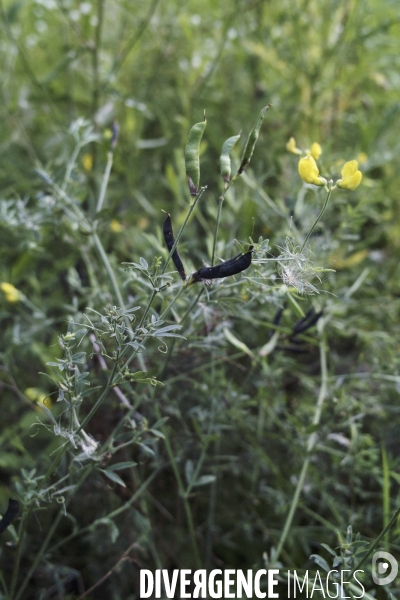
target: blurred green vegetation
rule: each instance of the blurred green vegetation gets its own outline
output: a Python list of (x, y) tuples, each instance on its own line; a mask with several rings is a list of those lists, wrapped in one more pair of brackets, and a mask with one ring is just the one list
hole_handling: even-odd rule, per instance
[[(144, 277), (120, 265), (167, 255), (162, 238), (163, 209), (172, 214), (175, 230), (182, 224), (190, 201), (186, 183), (183, 150), (190, 127), (206, 114), (208, 123), (201, 147), (201, 184), (209, 186), (183, 234), (179, 250), (190, 273), (210, 261), (219, 194), (224, 189), (217, 163), (224, 140), (243, 131), (232, 158), (237, 167), (242, 147), (260, 109), (271, 102), (251, 164), (225, 198), (216, 256), (226, 259), (237, 253), (237, 239), (245, 249), (248, 238), (269, 240), (270, 258), (278, 257), (289, 239), (304, 239), (324, 201), (319, 191), (303, 187), (297, 172), (297, 158), (285, 150), (291, 135), (302, 149), (317, 141), (323, 146), (320, 173), (336, 180), (345, 161), (358, 158), (364, 182), (354, 193), (336, 190), (311, 242), (307, 259), (317, 267), (337, 269), (311, 281), (319, 295), (286, 294), (274, 261), (255, 264), (240, 282), (209, 286), (196, 303), (197, 288), (182, 294), (168, 317), (168, 324), (181, 322), (184, 339), (169, 340), (166, 355), (154, 339), (144, 352), (144, 368), (165, 386), (129, 385), (123, 391), (141, 415), (137, 445), (122, 450), (118, 459), (139, 463), (122, 474), (126, 488), (109, 481), (95, 469), (69, 501), (69, 505), (21, 598), (57, 597), (51, 588), (64, 582), (72, 599), (111, 571), (132, 543), (131, 561), (122, 563), (88, 598), (138, 598), (138, 568), (197, 568), (178, 478), (187, 486), (198, 477), (210, 476), (188, 492), (200, 562), (204, 568), (263, 568), (263, 552), (273, 559), (304, 460), (321, 381), (321, 346), (327, 353), (327, 391), (317, 440), (293, 522), (279, 558), (285, 568), (305, 569), (312, 553), (323, 553), (321, 542), (337, 547), (337, 530), (344, 534), (349, 524), (366, 541), (375, 541), (399, 503), (399, 255), (400, 23), (395, 0), (319, 0), (143, 1), (1, 0), (1, 9), (0, 201), (0, 282), (12, 283), (24, 296), (12, 303), (0, 291), (0, 384), (3, 428), (0, 434), (0, 511), (30, 468), (37, 471), (28, 480), (45, 474), (59, 444), (45, 415), (32, 403), (50, 394), (56, 419), (61, 417), (53, 383), (53, 369), (45, 364), (63, 356), (58, 340), (72, 320), (80, 326), (89, 307), (100, 312), (118, 302), (89, 231), (69, 218), (56, 199), (54, 188), (67, 182), (69, 195), (92, 223), (109, 151), (112, 122), (119, 123), (120, 134), (98, 231), (127, 307), (146, 306), (150, 290)], [(50, 492), (28, 524), (17, 585), (21, 585), (60, 507)], [(87, 429), (94, 438), (104, 443), (125, 412), (116, 395), (111, 393)], [(304, 353), (293, 352), (288, 339), (293, 325), (310, 309), (323, 312), (322, 321), (302, 335)], [(86, 352), (92, 388), (105, 385), (105, 376), (87, 336), (79, 349)], [(11, 543), (1, 553), (2, 580), (9, 586), (16, 552)], [(284, 305), (279, 339), (271, 354), (260, 356), (259, 351), (272, 337), (276, 313)], [(126, 503), (149, 476), (152, 480), (127, 511), (113, 519), (105, 516)], [(384, 538), (385, 548), (400, 556), (398, 525)], [(167, 289), (151, 309), (159, 315), (174, 296)], [(66, 454), (56, 476), (74, 475)], [(90, 395), (81, 409), (85, 415), (95, 400)], [(394, 582), (389, 592), (398, 598), (400, 588)], [(91, 521), (103, 518), (103, 524), (90, 528)], [(63, 544), (62, 540), (76, 530), (77, 536)], [(48, 431), (36, 425), (38, 419), (49, 426)]]

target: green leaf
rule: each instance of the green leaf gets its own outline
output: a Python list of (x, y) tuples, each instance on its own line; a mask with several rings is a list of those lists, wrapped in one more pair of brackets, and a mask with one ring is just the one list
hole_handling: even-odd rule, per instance
[(237, 348), (242, 351), (253, 359), (256, 357), (253, 353), (244, 342), (240, 341), (228, 328), (223, 328), (223, 332), (226, 338), (231, 344)]
[(100, 469), (100, 471), (104, 473), (110, 480), (124, 487), (126, 487), (126, 486), (123, 480), (117, 474), (112, 471), (108, 469), (106, 470)]
[(199, 478), (196, 481), (193, 485), (193, 487), (198, 487), (211, 484), (212, 483), (216, 480), (216, 476), (214, 475), (204, 475)]
[(126, 462), (122, 462), (107, 466), (107, 470), (108, 472), (112, 471), (112, 472), (125, 469), (130, 468), (137, 466), (137, 463), (132, 461), (124, 461)]
[(310, 557), (310, 561), (311, 560), (314, 562), (321, 568), (325, 571), (328, 572), (331, 570), (330, 566), (328, 564), (325, 559), (320, 556), (316, 554), (312, 554)]

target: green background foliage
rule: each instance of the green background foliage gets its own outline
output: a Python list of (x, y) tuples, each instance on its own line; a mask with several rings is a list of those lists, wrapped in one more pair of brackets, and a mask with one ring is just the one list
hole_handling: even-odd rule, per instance
[[(357, 552), (352, 541), (337, 542), (350, 525), (368, 543), (377, 539), (398, 506), (399, 420), (399, 174), (398, 170), (400, 65), (398, 3), (391, 0), (331, 0), (209, 1), (46, 0), (3, 2), (1, 6), (0, 199), (0, 281), (13, 284), (24, 296), (14, 304), (0, 291), (0, 384), (3, 427), (0, 434), (0, 510), (4, 512), (10, 494), (36, 513), (26, 522), (23, 548), (18, 543), (19, 520), (0, 556), (4, 598), (37, 598), (55, 586), (65, 586), (64, 597), (75, 597), (107, 576), (94, 592), (92, 598), (138, 598), (138, 568), (263, 568), (265, 564), (297, 569), (314, 568), (308, 557), (315, 552), (332, 561), (320, 543), (341, 549), (343, 565)], [(270, 104), (250, 166), (225, 195), (215, 257), (226, 259), (246, 249), (250, 238), (263, 240), (250, 271), (232, 281), (184, 289), (163, 324), (181, 324), (183, 338), (149, 339), (145, 353), (130, 366), (164, 383), (164, 387), (132, 382), (120, 387), (134, 409), (135, 434), (126, 448), (118, 427), (127, 410), (112, 389), (86, 429), (104, 447), (94, 460), (79, 461), (71, 448), (53, 471), (44, 495), (38, 488), (64, 438), (56, 437), (51, 418), (31, 401), (48, 395), (56, 424), (62, 422), (62, 402), (57, 403), (56, 369), (46, 363), (64, 358), (59, 336), (88, 325), (85, 315), (120, 304), (90, 229), (97, 218), (97, 232), (127, 309), (139, 306), (138, 325), (152, 290), (145, 270), (129, 270), (121, 264), (167, 257), (162, 237), (163, 209), (171, 214), (176, 234), (190, 206), (183, 152), (190, 127), (206, 115), (208, 124), (200, 147), (201, 185), (208, 185), (181, 237), (180, 253), (189, 274), (211, 261), (219, 197), (223, 189), (218, 162), (223, 141), (243, 131), (231, 157), (237, 170), (247, 136), (263, 106)], [(302, 294), (298, 280), (283, 281), (276, 258), (296, 253), (323, 205), (322, 191), (303, 185), (297, 173), (297, 157), (285, 151), (291, 135), (304, 150), (317, 140), (324, 148), (319, 164), (322, 176), (336, 180), (345, 161), (358, 158), (364, 182), (354, 193), (336, 190), (305, 254), (309, 280), (320, 294)], [(106, 366), (96, 358), (88, 334), (72, 352), (87, 352), (74, 363), (93, 389), (78, 408), (82, 420), (101, 394), (112, 368), (113, 339), (105, 334)], [(120, 133), (102, 212), (95, 214), (107, 162), (113, 121), (119, 123)], [(310, 309), (324, 312), (319, 322), (301, 335), (301, 353), (295, 352), (290, 337), (293, 326)], [(172, 286), (156, 296), (148, 315), (157, 319), (179, 290), (177, 273), (170, 275)], [(309, 464), (289, 532), (282, 533), (304, 462)], [(397, 555), (398, 523), (383, 537), (383, 547)], [(325, 390), (321, 419), (312, 427), (321, 385)], [(53, 495), (76, 482), (90, 464), (81, 486)], [(45, 550), (42, 542), (57, 517), (57, 525)], [(311, 455), (306, 448), (313, 433), (318, 437)], [(109, 467), (122, 461), (130, 465), (115, 472)], [(57, 193), (60, 188), (67, 190), (71, 205)], [(28, 581), (24, 581), (38, 555), (40, 559)], [(274, 325), (276, 312), (285, 306), (281, 321)], [(20, 570), (11, 575), (20, 549)], [(375, 588), (367, 572), (365, 589)], [(270, 341), (271, 353), (259, 352)]]

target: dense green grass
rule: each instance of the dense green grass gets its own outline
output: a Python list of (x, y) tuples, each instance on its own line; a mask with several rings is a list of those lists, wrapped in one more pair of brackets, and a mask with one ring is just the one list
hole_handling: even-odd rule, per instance
[[(138, 568), (262, 568), (266, 565), (312, 572), (323, 563), (308, 560), (318, 553), (332, 566), (333, 557), (320, 543), (333, 547), (347, 569), (358, 566), (363, 550), (378, 540), (378, 547), (399, 555), (397, 519), (383, 532), (398, 507), (399, 417), (399, 224), (397, 159), (399, 142), (399, 27), (397, 2), (276, 1), (266, 2), (83, 2), (38, 0), (29, 3), (3, 2), (1, 9), (1, 121), (0, 282), (12, 284), (21, 293), (17, 298), (0, 291), (2, 429), (0, 435), (0, 512), (4, 512), (10, 495), (22, 504), (18, 521), (2, 535), (0, 591), (4, 598), (77, 597), (94, 585), (93, 598), (138, 598)], [(184, 287), (170, 262), (165, 280), (157, 279), (168, 257), (162, 233), (163, 210), (171, 213), (176, 235), (190, 212), (178, 247), (188, 274), (211, 262), (214, 244), (217, 263), (247, 249), (251, 239), (256, 245), (252, 267), (237, 277)], [(337, 181), (345, 161), (359, 159), (363, 182), (355, 191), (334, 189), (328, 207), (301, 254), (300, 249), (324, 203), (326, 191), (302, 183), (297, 170), (298, 158), (285, 149), (291, 135), (304, 150), (317, 140), (324, 150), (318, 163), (322, 176)], [(224, 140), (243, 131), (231, 155), (235, 170), (258, 112), (271, 102), (250, 165), (219, 201), (223, 188), (218, 162)], [(202, 120), (205, 109), (208, 124), (200, 147), (202, 194), (194, 208), (185, 179), (184, 147), (191, 125)], [(368, 557), (363, 584), (373, 598), (399, 597), (399, 585), (374, 586)], [(323, 316), (293, 341), (293, 329), (310, 309)], [(120, 352), (129, 362), (130, 374), (117, 382)], [(112, 122), (120, 126), (118, 145), (109, 154)], [(149, 334), (170, 324), (182, 327), (166, 331), (184, 338)], [(367, 547), (353, 542), (358, 531)], [(93, 343), (103, 342), (103, 357)], [(66, 359), (64, 371), (54, 364)]]

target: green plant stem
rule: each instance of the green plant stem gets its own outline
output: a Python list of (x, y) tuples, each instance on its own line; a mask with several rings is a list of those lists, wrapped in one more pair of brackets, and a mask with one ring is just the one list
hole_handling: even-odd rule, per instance
[(368, 550), (366, 554), (362, 557), (360, 561), (353, 569), (349, 578), (351, 578), (353, 574), (356, 570), (360, 570), (362, 566), (366, 561), (375, 549), (386, 536), (386, 535), (397, 519), (400, 514), (400, 506), (393, 514), (386, 526), (382, 531), (375, 541)]
[(72, 155), (68, 163), (63, 182), (62, 187), (64, 191), (66, 190), (71, 176), (72, 171), (74, 167), (80, 151), (81, 149), (81, 145), (79, 142), (75, 147)]
[[(171, 343), (169, 346), (167, 354), (164, 363), (160, 372), (158, 376), (161, 380), (164, 375), (168, 366), (177, 338), (173, 338)], [(179, 323), (182, 324), (186, 319), (195, 305), (196, 305), (200, 297), (203, 292), (203, 288), (201, 288), (196, 297), (194, 301), (191, 303), (181, 319)], [(165, 315), (166, 311), (162, 314)], [(169, 306), (168, 308), (165, 310), (169, 310)]]
[[(169, 440), (168, 433), (163, 425), (164, 440), (168, 456), (177, 482), (180, 495), (183, 502), (187, 520), (192, 547), (193, 556), (198, 570), (202, 567), (195, 531), (192, 513), (186, 492), (172, 448)], [(161, 413), (156, 400), (155, 405), (155, 413), (157, 420), (161, 419)]]
[(97, 5), (97, 19), (98, 21), (94, 33), (94, 38), (92, 62), (93, 78), (92, 103), (92, 114), (95, 115), (99, 108), (100, 92), (101, 88), (100, 84), (99, 61), (99, 57), (101, 49), (101, 41), (104, 16), (104, 8), (105, 0), (98, 0)]
[(172, 247), (166, 260), (161, 272), (161, 276), (165, 273), (172, 256), (176, 249), (180, 240), (180, 239), (188, 221), (198, 202), (206, 190), (207, 188), (203, 187), (200, 191), (194, 198), (189, 207), (187, 214), (183, 223), (178, 233), (173, 246)]
[[(161, 271), (161, 276), (165, 273), (172, 255), (176, 249), (187, 223), (195, 207), (207, 188), (203, 187), (199, 193), (191, 203), (188, 212), (175, 240), (173, 247), (172, 247)], [(152, 294), (137, 328), (138, 330), (142, 328), (144, 324), (153, 302), (158, 292), (158, 289), (153, 289)], [(164, 317), (170, 309), (179, 296), (183, 288), (182, 288), (170, 305), (165, 309), (162, 315)], [(128, 365), (138, 353), (138, 349), (135, 349), (125, 364)]]
[(160, 317), (160, 320), (163, 320), (167, 313), (171, 310), (173, 306), (181, 295), (183, 291), (185, 288), (182, 286), (181, 286), (178, 292), (167, 307), (163, 312)]
[(153, 0), (149, 7), (147, 14), (140, 22), (136, 30), (127, 43), (125, 48), (117, 53), (112, 66), (103, 81), (100, 91), (104, 91), (110, 81), (116, 74), (133, 49), (139, 41), (145, 32), (157, 7), (161, 0)]
[(79, 433), (86, 425), (101, 405), (105, 399), (112, 386), (113, 380), (117, 371), (117, 363), (115, 363), (112, 370), (108, 381), (105, 389), (88, 414), (87, 414), (78, 428), (75, 432), (75, 435)]
[(31, 511), (31, 509), (23, 514), (19, 530), (17, 547), (16, 552), (13, 569), (9, 596), (10, 600), (13, 600), (16, 588), (18, 575), (22, 549), (22, 541), (23, 539), (27, 521), (29, 518)]
[(214, 232), (213, 245), (211, 261), (211, 266), (215, 265), (214, 264), (216, 248), (219, 228), (222, 211), (223, 204), (226, 194), (233, 183), (235, 179), (231, 179), (228, 184), (219, 198), (216, 222)]
[[(214, 535), (215, 519), (215, 515), (217, 500), (217, 489), (218, 483), (217, 476), (210, 486), (209, 503), (209, 508), (207, 518), (207, 527), (206, 550), (206, 569), (211, 569), (212, 562)], [(220, 455), (221, 445), (221, 436), (219, 435), (215, 441), (214, 446), (214, 461), (217, 465), (218, 456)]]
[[(15, 599), (10, 595), (11, 600), (17, 600), (23, 592), (39, 562), (45, 552), (50, 541), (62, 516), (65, 514), (65, 510), (76, 493), (95, 467), (94, 462), (85, 468), (74, 488), (74, 494), (70, 496), (64, 506), (59, 512), (52, 525), (47, 535), (35, 557), (34, 561), (21, 586)], [(160, 471), (160, 468), (155, 470), (133, 495), (126, 504), (110, 513), (106, 518), (112, 518), (128, 509), (147, 488), (150, 483)], [(66, 543), (78, 535), (81, 535), (92, 528), (97, 523), (103, 522), (103, 517), (80, 530), (71, 534), (52, 547), (49, 552), (51, 553), (60, 546)], [(50, 471), (50, 468), (46, 475), (53, 471), (54, 462)], [(107, 446), (108, 440), (103, 444), (103, 448)], [(57, 457), (57, 461), (59, 461), (63, 453)], [(43, 487), (44, 477), (41, 487)], [(29, 512), (25, 520), (29, 517)], [(14, 588), (13, 595), (15, 590), (15, 584)]]
[(96, 207), (96, 213), (98, 213), (102, 210), (104, 202), (106, 192), (108, 185), (111, 172), (113, 163), (113, 152), (110, 150), (107, 155), (107, 161), (105, 171), (104, 173), (100, 190)]
[(125, 504), (103, 517), (97, 519), (90, 524), (77, 531), (75, 531), (58, 542), (48, 550), (50, 554), (66, 543), (78, 536), (80, 536), (94, 528), (98, 524), (104, 523), (104, 519), (112, 519), (124, 512), (136, 501), (147, 488), (151, 482), (159, 473), (161, 469), (156, 469), (142, 484)]
[(47, 548), (48, 545), (58, 525), (61, 518), (64, 513), (63, 509), (60, 510), (56, 517), (53, 521), (42, 544), (40, 551), (36, 554), (31, 566), (24, 580), (15, 597), (13, 596), (14, 591), (12, 589), (10, 596), (12, 600), (19, 600), (31, 578), (35, 570)]
[[(389, 469), (388, 458), (385, 446), (382, 444), (382, 462), (383, 482), (382, 486), (383, 510), (383, 527), (386, 527), (388, 522), (390, 511), (390, 473)], [(388, 551), (389, 547), (389, 532), (387, 529), (387, 533), (385, 537), (385, 546)]]
[(301, 247), (300, 252), (301, 253), (306, 245), (308, 241), (316, 226), (322, 217), (326, 209), (330, 199), (332, 191), (332, 189), (329, 189), (323, 206), (317, 218), (306, 237)]
[[(317, 439), (317, 435), (314, 431), (308, 438), (306, 449), (307, 454), (302, 467), (286, 520), (279, 540), (274, 559), (278, 560), (289, 532), (304, 484), (311, 458), (311, 454)], [(317, 402), (315, 408), (314, 417), (312, 423), (315, 426), (319, 425), (321, 418), (323, 405), (327, 390), (327, 362), (325, 342), (325, 337), (322, 332), (320, 344), (321, 382)]]
[(95, 232), (92, 234), (93, 240), (101, 258), (110, 280), (113, 290), (118, 302), (119, 306), (125, 311), (125, 306), (114, 272), (108, 259), (108, 257), (99, 238), (98, 234)]
[[(13, 600), (14, 593), (16, 588), (20, 562), (21, 557), (22, 543), (24, 536), (26, 525), (29, 519), (33, 509), (33, 505), (31, 505), (22, 518), (18, 534), (18, 540), (16, 556), (14, 564), (10, 592), (10, 599)], [(67, 444), (62, 446), (61, 450), (49, 467), (36, 491), (38, 493), (39, 493), (60, 462), (63, 455), (67, 448)]]

